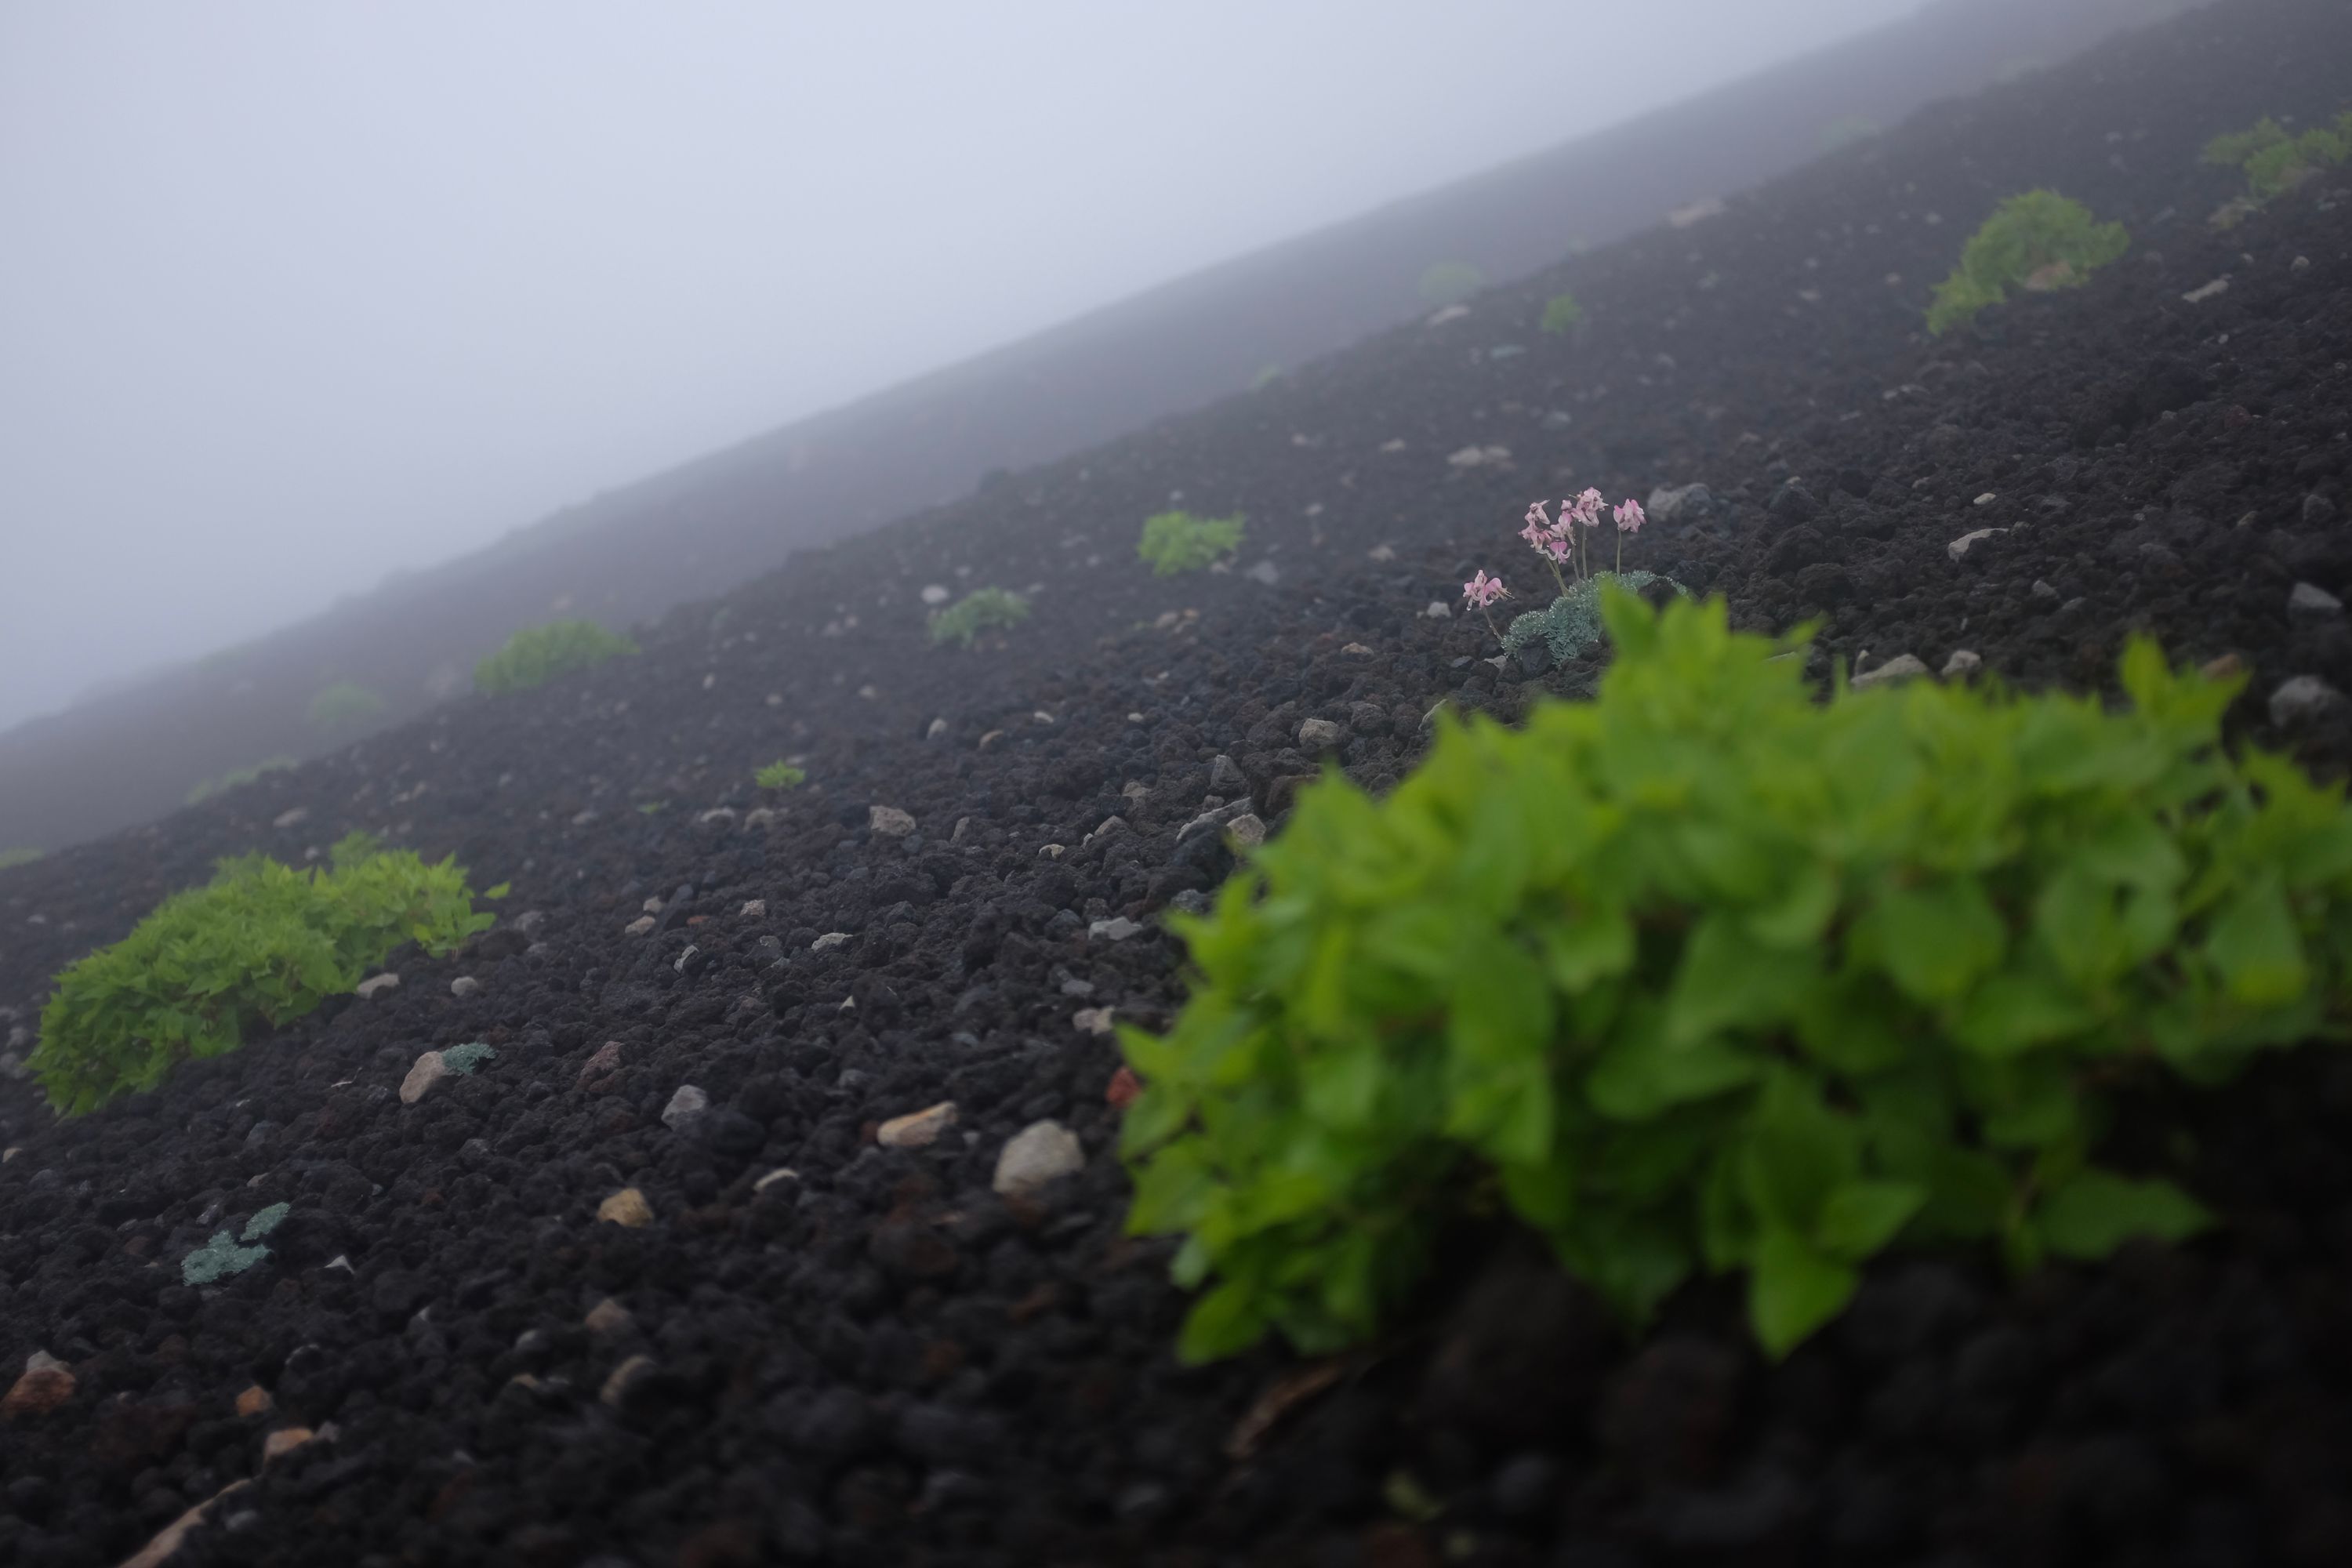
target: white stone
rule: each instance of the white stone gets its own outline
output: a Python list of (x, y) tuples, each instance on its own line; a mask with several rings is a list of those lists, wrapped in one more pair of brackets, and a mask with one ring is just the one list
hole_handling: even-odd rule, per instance
[(1083, 1148), (1076, 1134), (1057, 1122), (1047, 1119), (1029, 1125), (1007, 1142), (997, 1160), (992, 1185), (1001, 1196), (1027, 1196), (1057, 1178), (1081, 1171), (1086, 1163)]
[(954, 1101), (942, 1101), (923, 1110), (884, 1121), (877, 1130), (876, 1142), (884, 1147), (900, 1149), (920, 1148), (930, 1144), (957, 1121), (959, 1113)]
[(1073, 1016), (1073, 1025), (1083, 1032), (1097, 1036), (1109, 1035), (1112, 1031), (1113, 1009), (1108, 1006), (1078, 1010)]
[(309, 814), (307, 807), (297, 806), (279, 815), (273, 820), (273, 827), (279, 829), (286, 829), (299, 825), (308, 819)]
[(1244, 847), (1254, 847), (1264, 843), (1266, 834), (1266, 826), (1263, 820), (1254, 814), (1245, 813), (1233, 819), (1226, 829), (1234, 842)]
[(2219, 296), (2229, 289), (2229, 279), (2225, 277), (2218, 278), (2197, 289), (2183, 293), (2180, 298), (2186, 302), (2196, 304)]
[(1949, 657), (1941, 672), (1943, 679), (1965, 678), (1974, 673), (1982, 664), (1981, 657), (1973, 650), (1958, 648)]
[(908, 837), (916, 830), (917, 823), (909, 814), (897, 807), (875, 804), (869, 807), (869, 826), (874, 833), (895, 837)]
[(2315, 676), (2304, 675), (2291, 678), (2276, 689), (2267, 701), (2273, 724), (2284, 728), (2312, 718), (2340, 701), (2340, 693)]
[(644, 935), (653, 931), (657, 922), (653, 915), (642, 915), (630, 922), (625, 929), (627, 933), (633, 935)]
[(666, 1126), (676, 1131), (687, 1121), (708, 1110), (709, 1103), (707, 1092), (699, 1087), (686, 1083), (677, 1089), (661, 1113), (661, 1120)]
[(753, 919), (764, 918), (767, 912), (766, 901), (762, 900), (752, 900), (744, 901), (740, 910), (740, 917)]
[(1123, 915), (1104, 920), (1097, 920), (1090, 923), (1088, 932), (1090, 938), (1105, 940), (1116, 942), (1125, 941), (1140, 932), (1144, 928)]
[(1328, 749), (1338, 744), (1342, 733), (1340, 725), (1332, 721), (1322, 719), (1308, 719), (1301, 723), (1297, 736), (1301, 747), (1311, 751)]
[(1892, 684), (1926, 675), (1929, 672), (1924, 662), (1911, 654), (1900, 654), (1866, 672), (1853, 676), (1850, 684), (1853, 689), (1861, 689), (1882, 684)]
[(2309, 583), (2296, 582), (2290, 592), (2289, 605), (2290, 612), (2312, 614), (2340, 614), (2344, 605), (2338, 597)]
[(481, 988), (480, 981), (471, 976), (457, 976), (450, 982), (450, 990), (453, 996), (460, 998), (467, 997), (478, 994)]
[(842, 946), (852, 940), (850, 933), (835, 931), (820, 935), (811, 944), (812, 951), (823, 952)]
[(363, 999), (371, 999), (383, 993), (398, 988), (401, 980), (397, 973), (387, 972), (377, 974), (361, 982), (355, 988), (355, 994)]
[(1425, 608), (1423, 613), (1425, 617), (1433, 619), (1446, 619), (1451, 617), (1453, 612), (1449, 604), (1442, 600), (1433, 600)]
[(1958, 562), (1967, 555), (1972, 547), (1980, 542), (2008, 531), (1999, 528), (1987, 528), (1969, 531), (1948, 543), (1948, 554), (1952, 561)]
[(769, 1172), (755, 1182), (753, 1188), (754, 1193), (761, 1193), (783, 1183), (799, 1181), (799, 1174), (795, 1170), (786, 1167)]
[(951, 591), (946, 586), (935, 584), (926, 585), (920, 592), (921, 602), (927, 605), (937, 605), (944, 604), (951, 597)]
[(419, 1056), (401, 1085), (398, 1096), (404, 1104), (415, 1104), (451, 1073), (439, 1050), (427, 1050)]

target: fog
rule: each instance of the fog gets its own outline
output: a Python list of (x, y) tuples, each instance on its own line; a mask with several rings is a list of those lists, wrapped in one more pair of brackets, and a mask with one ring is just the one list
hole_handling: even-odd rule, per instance
[(361, 5), (0, 0), (0, 728), (100, 685), (250, 637), (651, 471), (1033, 331), (1185, 273), (1675, 100), (1916, 10), (1920, 0), (1197, 0), (1163, 7), (1087, 0), (694, 4), (556, 0)]

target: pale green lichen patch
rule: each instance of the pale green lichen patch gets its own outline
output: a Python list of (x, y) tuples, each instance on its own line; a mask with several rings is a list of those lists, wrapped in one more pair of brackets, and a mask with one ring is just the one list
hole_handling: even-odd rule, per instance
[(495, 1059), (498, 1052), (484, 1042), (469, 1042), (446, 1048), (441, 1054), (444, 1065), (453, 1071), (471, 1076), (484, 1062)]

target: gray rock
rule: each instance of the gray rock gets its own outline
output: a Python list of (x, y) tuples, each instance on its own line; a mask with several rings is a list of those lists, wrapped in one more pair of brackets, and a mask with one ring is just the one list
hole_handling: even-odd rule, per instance
[(1432, 600), (1423, 612), (1424, 617), (1433, 619), (1444, 619), (1451, 618), (1453, 612), (1449, 604), (1442, 600)]
[(438, 1050), (427, 1050), (418, 1057), (401, 1085), (399, 1097), (403, 1104), (415, 1104), (452, 1073)]
[(2318, 615), (2339, 615), (2343, 609), (2343, 602), (2335, 595), (2307, 582), (2297, 582), (2292, 588), (2288, 604), (2290, 613)]
[(370, 999), (398, 987), (401, 980), (397, 973), (386, 972), (362, 981), (355, 988), (355, 994), (363, 999)]
[(450, 982), (450, 990), (453, 996), (460, 998), (469, 997), (479, 993), (481, 986), (479, 980), (470, 976), (458, 976)]
[(1982, 664), (1981, 657), (1973, 650), (1958, 648), (1949, 657), (1941, 672), (1942, 678), (1948, 679), (1958, 678), (1964, 679), (1973, 674)]
[(2322, 525), (2334, 521), (2337, 510), (2336, 504), (2326, 496), (2316, 493), (2307, 494), (2302, 505), (2301, 513), (2303, 521), (2308, 525)]
[(2042, 579), (2036, 579), (2032, 585), (2031, 590), (2032, 596), (2037, 600), (2055, 602), (2060, 597), (2058, 590)]
[(916, 820), (908, 813), (893, 806), (875, 805), (869, 807), (869, 826), (874, 833), (887, 837), (904, 837), (916, 831)]
[(1962, 560), (1975, 545), (2007, 530), (2003, 529), (1985, 528), (1968, 532), (1949, 542), (1947, 547), (1948, 557), (1955, 562)]
[(902, 1149), (925, 1147), (935, 1142), (944, 1131), (955, 1124), (959, 1110), (953, 1101), (942, 1101), (920, 1110), (887, 1120), (877, 1129), (877, 1141), (882, 1147)]
[(1261, 560), (1246, 570), (1244, 575), (1265, 585), (1273, 586), (1278, 583), (1280, 575), (1279, 568), (1270, 560)]
[(1092, 939), (1123, 942), (1141, 932), (1144, 928), (1124, 915), (1108, 919), (1093, 921), (1088, 926), (1087, 934)]
[(514, 929), (528, 938), (535, 937), (545, 926), (548, 917), (543, 911), (534, 910), (526, 911), (518, 916), (514, 922)]
[(836, 931), (819, 935), (810, 945), (813, 952), (825, 952), (844, 945), (852, 940), (850, 933)]
[(1701, 521), (1712, 513), (1717, 504), (1711, 490), (1702, 482), (1675, 487), (1654, 488), (1644, 506), (1645, 516), (1650, 522), (1682, 525)]
[(1210, 767), (1210, 789), (1230, 798), (1247, 792), (1247, 780), (1231, 756), (1221, 753), (1213, 758)]
[(1055, 1179), (1082, 1171), (1086, 1162), (1083, 1148), (1075, 1133), (1055, 1121), (1048, 1120), (1034, 1122), (1006, 1142), (997, 1161), (992, 1184), (997, 1194), (1008, 1196), (1028, 1196)]
[(678, 1131), (683, 1123), (706, 1112), (710, 1105), (706, 1090), (693, 1084), (685, 1084), (677, 1089), (661, 1113), (661, 1122), (674, 1131)]
[(1300, 747), (1309, 752), (1330, 749), (1339, 743), (1342, 734), (1341, 725), (1332, 721), (1322, 719), (1307, 719), (1301, 723), (1297, 737)]
[(2305, 675), (2291, 678), (2280, 685), (2268, 699), (2268, 710), (2273, 723), (2281, 728), (2288, 728), (2306, 721), (2331, 709), (2341, 700), (2341, 694), (2318, 677)]
[(1234, 842), (1244, 847), (1254, 847), (1265, 842), (1267, 829), (1265, 822), (1254, 814), (1244, 814), (1235, 817), (1228, 826), (1228, 832)]
[(1849, 684), (1856, 690), (1884, 684), (1893, 684), (1928, 674), (1927, 666), (1915, 656), (1906, 653), (1898, 655), (1868, 671), (1853, 676)]

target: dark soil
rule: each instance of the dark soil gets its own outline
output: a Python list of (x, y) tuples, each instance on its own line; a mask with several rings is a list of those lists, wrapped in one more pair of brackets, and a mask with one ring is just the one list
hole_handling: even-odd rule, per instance
[[(236, 1479), (175, 1563), (1538, 1564), (2339, 1563), (2352, 1559), (2352, 1069), (2315, 1047), (2216, 1094), (2152, 1094), (2129, 1125), (2193, 1152), (2191, 1184), (2228, 1221), (2210, 1240), (2012, 1281), (1975, 1254), (1889, 1259), (1841, 1322), (1778, 1367), (1748, 1347), (1732, 1290), (1689, 1290), (1644, 1342), (1622, 1342), (1573, 1286), (1508, 1236), (1471, 1236), (1391, 1340), (1323, 1369), (1270, 1350), (1205, 1370), (1178, 1365), (1166, 1246), (1123, 1237), (1112, 1045), (1075, 1015), (1161, 1022), (1181, 1003), (1181, 952), (1157, 919), (1230, 868), (1216, 836), (1178, 837), (1214, 796), (1276, 822), (1316, 764), (1296, 740), (1307, 717), (1340, 722), (1339, 761), (1374, 789), (1410, 768), (1436, 701), (1516, 716), (1539, 696), (1589, 691), (1598, 665), (1496, 668), (1482, 625), (1421, 614), (1480, 564), (1533, 584), (1512, 534), (1529, 499), (1705, 482), (1717, 507), (1643, 531), (1626, 561), (1727, 595), (1743, 625), (1822, 618), (1825, 654), (1864, 664), (1968, 651), (2015, 683), (2099, 688), (2131, 631), (2252, 670), (2237, 730), (2336, 773), (2352, 760), (2347, 700), (2273, 717), (2268, 697), (2292, 676), (2352, 690), (2352, 638), (2340, 610), (2289, 611), (2294, 584), (2352, 593), (2344, 485), (2352, 395), (2352, 195), (2322, 180), (2221, 237), (2202, 222), (2236, 187), (2195, 149), (2263, 115), (2333, 113), (2352, 21), (2340, 5), (2243, 0), (1929, 115), (1683, 231), (1661, 231), (1306, 369), (1279, 387), (1143, 433), (831, 550), (646, 631), (644, 655), (523, 697), (475, 701), (141, 831), (0, 874), (0, 995), (27, 1035), (50, 975), (232, 851), (299, 858), (361, 826), (514, 883), (509, 920), (450, 961), (395, 955), (400, 982), (81, 1121), (52, 1125), (27, 1083), (0, 1082), (0, 1353), (59, 1357), (77, 1386), (58, 1409), (0, 1421), (0, 1559), (109, 1564)], [(2047, 183), (2129, 226), (2134, 249), (2084, 289), (2017, 300), (1946, 341), (1918, 334), (1925, 293), (2000, 195)], [(1140, 519), (1176, 499), (1252, 520), (1240, 571), (1156, 580), (1132, 556)], [(1036, 585), (1033, 620), (967, 654), (926, 644), (920, 589)], [(1029, 1198), (992, 1193), (999, 1150), (1045, 1118), (1076, 1132), (1087, 1164)], [(213, 1287), (181, 1283), (184, 1254), (276, 1202), (292, 1205), (260, 1266)], [(498, 1058), (405, 1106), (395, 1091), (421, 1051), (479, 1038)], [(949, 1099), (960, 1119), (928, 1149), (882, 1148), (877, 1124)], [(1591, 315), (1576, 342), (1535, 333), (1545, 298), (1570, 286)], [(766, 803), (749, 775), (780, 753), (803, 757), (812, 784)], [(626, 1186), (652, 1207), (643, 1229), (594, 1218)], [(299, 1426), (321, 1435), (263, 1468), (268, 1435)], [(691, 1083), (712, 1109), (671, 1128), (661, 1113)], [(911, 813), (910, 836), (872, 832), (874, 805)], [(1508, 447), (1501, 464), (1449, 464), (1470, 445)]]

